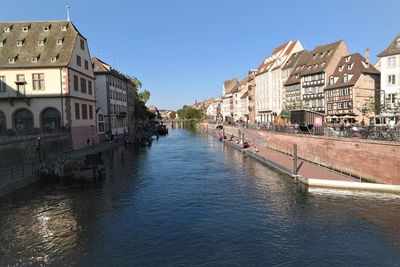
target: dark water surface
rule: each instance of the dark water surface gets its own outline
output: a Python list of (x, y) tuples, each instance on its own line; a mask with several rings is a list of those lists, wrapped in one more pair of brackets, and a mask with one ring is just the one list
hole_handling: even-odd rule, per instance
[(320, 191), (309, 192), (303, 187), (292, 182), (287, 176), (275, 172), (210, 138), (185, 130), (174, 130), (167, 138), (162, 138), (150, 148), (132, 149), (120, 149), (106, 155), (108, 162), (107, 177), (104, 183), (69, 186), (58, 183), (39, 183), (0, 199), (0, 266), (41, 264), (93, 266), (337, 266), (400, 266), (400, 197), (393, 195), (337, 193)]

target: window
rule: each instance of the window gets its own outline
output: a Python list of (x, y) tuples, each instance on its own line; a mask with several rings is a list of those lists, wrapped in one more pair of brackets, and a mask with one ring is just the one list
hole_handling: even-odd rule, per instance
[(4, 31), (5, 33), (9, 33), (11, 29), (10, 27), (4, 27)]
[(5, 76), (0, 76), (0, 92), (6, 92), (6, 81)]
[(63, 44), (63, 39), (57, 39), (56, 44), (57, 45), (59, 46)]
[(89, 105), (89, 119), (93, 119), (93, 106), (91, 105)]
[(85, 60), (85, 69), (88, 70), (89, 66), (89, 64), (87, 60)]
[(32, 78), (33, 90), (44, 90), (45, 88), (44, 73), (34, 73), (33, 75), (32, 73)]
[(67, 30), (67, 26), (66, 25), (62, 25), (64, 26), (61, 26), (61, 31), (66, 31)]
[(79, 85), (78, 76), (74, 75), (74, 91), (79, 91)]
[(17, 43), (18, 48), (19, 47), (23, 46), (24, 42), (24, 40), (18, 40)]
[(348, 70), (351, 70), (353, 66), (354, 63), (353, 63), (349, 65), (348, 66)]
[(388, 67), (391, 68), (396, 67), (396, 57), (389, 57), (388, 60)]
[(80, 79), (81, 85), (81, 93), (85, 93), (87, 92), (86, 88), (87, 90), (86, 79), (82, 78)]
[(395, 99), (396, 94), (387, 94), (386, 99), (387, 102), (392, 104), (396, 103), (395, 102), (396, 97)]
[(98, 131), (99, 133), (103, 133), (105, 131), (104, 120), (104, 115), (102, 114), (98, 114)]
[(57, 62), (57, 57), (51, 57), (51, 62), (53, 63)]
[(85, 43), (83, 39), (80, 39), (80, 48), (83, 50), (85, 50)]
[(351, 57), (352, 56), (349, 56), (345, 58), (345, 62), (348, 63), (350, 61)]
[(22, 26), (22, 31), (24, 32), (28, 32), (29, 31), (29, 27), (28, 26), (24, 26), (23, 28)]
[(32, 64), (33, 63), (37, 63), (38, 61), (38, 57), (34, 57), (32, 58), (31, 59)]
[(82, 104), (82, 119), (88, 119), (88, 115), (87, 106), (86, 104)]
[(39, 40), (38, 42), (38, 46), (44, 46), (45, 42), (45, 38), (44, 40)]
[(88, 94), (91, 95), (92, 95), (92, 81), (88, 80)]
[(4, 41), (0, 41), (0, 47), (3, 47), (6, 42), (6, 39), (2, 40)]
[(343, 80), (345, 83), (349, 81), (349, 77), (348, 74), (345, 74), (343, 78)]
[(343, 103), (338, 103), (337, 105), (337, 109), (343, 109)]
[(43, 31), (48, 32), (50, 30), (50, 26), (44, 26), (43, 29)]
[(75, 103), (75, 117), (76, 119), (80, 119), (80, 104), (79, 103)]
[(76, 59), (78, 67), (79, 66), (81, 66), (81, 57), (77, 55)]
[(330, 85), (332, 85), (336, 82), (335, 81), (334, 77), (330, 77)]
[(343, 66), (339, 66), (339, 70), (340, 72), (343, 71), (344, 66), (342, 65)]
[(395, 75), (388, 75), (388, 78), (387, 82), (388, 80), (388, 85), (395, 85), (396, 83), (395, 79)]

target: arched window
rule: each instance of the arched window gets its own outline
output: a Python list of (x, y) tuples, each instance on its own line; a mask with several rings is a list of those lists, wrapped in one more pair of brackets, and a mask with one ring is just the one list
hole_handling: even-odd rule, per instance
[(7, 128), (6, 127), (6, 118), (3, 112), (1, 110), (0, 112), (0, 132), (5, 132)]
[(53, 108), (47, 108), (43, 110), (41, 114), (41, 128), (44, 130), (50, 131), (54, 131), (60, 128), (60, 113), (57, 109)]
[(33, 128), (33, 114), (27, 109), (26, 109), (23, 108), (16, 111), (13, 116), (14, 128), (18, 131), (23, 131), (28, 130)]

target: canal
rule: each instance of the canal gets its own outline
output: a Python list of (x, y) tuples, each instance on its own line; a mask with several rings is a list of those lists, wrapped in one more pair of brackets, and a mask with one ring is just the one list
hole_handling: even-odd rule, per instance
[(302, 186), (294, 183), (286, 176), (269, 169), (206, 135), (186, 130), (172, 130), (170, 135), (157, 141), (149, 148), (120, 148), (105, 155), (107, 163), (107, 176), (103, 183), (66, 185), (60, 182), (41, 182), (23, 189), (0, 199), (0, 266), (15, 265), (33, 265), (126, 266), (350, 266), (400, 266), (400, 197), (393, 195), (317, 191), (309, 192)]

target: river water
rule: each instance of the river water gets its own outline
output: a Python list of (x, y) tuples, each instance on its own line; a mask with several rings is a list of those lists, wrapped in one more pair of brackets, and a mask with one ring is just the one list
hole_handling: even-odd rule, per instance
[(15, 265), (48, 265), (109, 266), (333, 266), (400, 266), (400, 198), (396, 195), (323, 191), (308, 191), (303, 186), (293, 183), (286, 175), (275, 172), (206, 135), (186, 130), (173, 130), (168, 136), (157, 141), (149, 148), (120, 148), (105, 155), (107, 163), (107, 178), (101, 183), (66, 185), (60, 182), (40, 182), (0, 199), (0, 266)]

